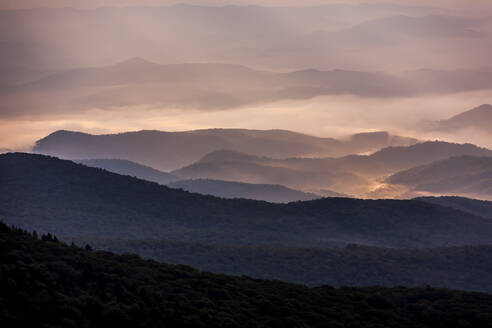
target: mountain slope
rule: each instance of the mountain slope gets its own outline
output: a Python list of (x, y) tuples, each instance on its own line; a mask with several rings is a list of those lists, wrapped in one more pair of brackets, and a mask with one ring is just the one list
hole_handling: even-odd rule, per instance
[(240, 277), (232, 277), (199, 272), (188, 267), (163, 264), (152, 261), (145, 261), (133, 255), (118, 256), (108, 252), (96, 252), (68, 246), (53, 240), (52, 236), (42, 236), (42, 241), (24, 232), (8, 228), (0, 222), (0, 273), (0, 301), (2, 305), (0, 321), (7, 326), (20, 328), (38, 326), (49, 327), (159, 327), (163, 326), (184, 327), (285, 327), (299, 326), (306, 327), (347, 326), (392, 326), (421, 328), (434, 327), (437, 319), (442, 326), (453, 326), (458, 320), (461, 325), (483, 328), (488, 327), (492, 316), (492, 295), (426, 288), (410, 289), (401, 287), (389, 289), (379, 288), (353, 288), (335, 289), (329, 286), (310, 289), (304, 286)]
[(441, 197), (423, 197), (415, 198), (419, 200), (436, 204), (453, 208), (467, 212), (486, 218), (492, 219), (492, 201), (487, 201), (451, 196), (443, 196)]
[(492, 221), (447, 208), (419, 201), (365, 200), (335, 198), (285, 204), (275, 204), (250, 200), (227, 200), (180, 191), (157, 184), (45, 156), (19, 153), (0, 155), (0, 216), (7, 223), (26, 228), (52, 232), (63, 237), (91, 237), (143, 239), (150, 238), (230, 244), (300, 246), (304, 247), (350, 243), (357, 243), (387, 247), (427, 247), (492, 243)]
[(402, 170), (459, 155), (484, 156), (492, 156), (492, 151), (469, 144), (458, 144), (435, 141), (420, 143), (406, 147), (388, 147), (369, 155), (351, 155), (339, 158), (299, 158), (277, 159), (251, 156), (230, 151), (219, 151), (208, 154), (199, 161), (193, 164), (174, 171), (171, 173), (184, 178), (204, 178), (230, 180), (252, 183), (259, 183), (280, 184), (296, 189), (317, 191), (325, 188), (352, 195), (364, 195), (381, 176), (395, 173)]
[[(321, 195), (312, 194), (290, 189), (280, 185), (254, 184), (241, 183), (232, 181), (214, 180), (207, 179), (185, 180), (179, 180), (179, 178), (171, 174), (154, 169), (150, 167), (129, 161), (116, 159), (93, 159), (89, 160), (76, 161), (90, 167), (100, 168), (114, 173), (131, 176), (141, 179), (167, 185), (172, 188), (183, 189), (187, 191), (207, 195), (211, 195), (224, 198), (242, 198), (284, 203), (321, 198)], [(343, 195), (332, 192), (331, 196), (339, 197)], [(327, 191), (323, 195), (327, 196)]]
[[(293, 190), (280, 185), (254, 184), (241, 183), (230, 181), (203, 179), (196, 179), (192, 180), (181, 180), (168, 184), (169, 187), (183, 189), (187, 191), (196, 193), (215, 196), (223, 198), (242, 198), (258, 200), (262, 200), (270, 202), (286, 203), (296, 201), (303, 201), (321, 198), (320, 195)], [(334, 193), (333, 196), (339, 197), (343, 195)]]
[(409, 168), (413, 166), (420, 165), (457, 156), (485, 156), (492, 157), (492, 150), (485, 148), (478, 147), (472, 144), (461, 144), (436, 141), (432, 142), (426, 142), (407, 147), (389, 147), (377, 152), (370, 156), (372, 160), (381, 163), (389, 162), (392, 170), (405, 167)]
[[(308, 165), (299, 165), (299, 163), (292, 164), (290, 160), (274, 159), (249, 155), (232, 151), (217, 151), (205, 155), (200, 161), (171, 172), (175, 175), (187, 179), (213, 179), (235, 181), (239, 181), (244, 183), (261, 184), (281, 184), (293, 189), (306, 190), (327, 189), (331, 188), (337, 190), (337, 185), (342, 185), (349, 186), (355, 184), (363, 184), (363, 179), (351, 173), (332, 169), (332, 167), (328, 167), (321, 169), (314, 169)], [(299, 161), (311, 163), (317, 159), (300, 159)]]
[(465, 112), (452, 117), (447, 120), (436, 122), (436, 124), (438, 129), (449, 130), (453, 131), (459, 129), (473, 128), (480, 129), (489, 133), (491, 133), (492, 129), (492, 105), (488, 104), (485, 104)]
[(406, 96), (413, 94), (412, 87), (402, 78), (379, 72), (363, 72), (336, 70), (330, 71), (311, 70), (288, 73), (279, 73), (260, 71), (237, 65), (221, 64), (177, 64), (159, 65), (136, 57), (114, 65), (74, 69), (60, 72), (26, 84), (4, 87), (1, 91), (3, 101), (1, 105), (2, 113), (14, 114), (25, 110), (27, 106), (36, 104), (40, 112), (79, 111), (89, 108), (109, 108), (142, 105), (158, 106), (162, 109), (176, 107), (184, 109), (214, 110), (235, 108), (241, 106), (290, 99), (308, 99), (324, 95), (350, 94), (375, 97)]
[(299, 156), (336, 156), (377, 150), (383, 147), (414, 144), (418, 140), (390, 135), (385, 132), (370, 133), (355, 135), (349, 140), (338, 140), (330, 138), (320, 138), (290, 131), (280, 130), (213, 129), (180, 132), (144, 131), (105, 135), (92, 135), (83, 133), (67, 131), (57, 131), (36, 142), (34, 150), (36, 152), (68, 159), (115, 158), (133, 161), (166, 171), (178, 168), (198, 160), (209, 152), (226, 149), (262, 156), (281, 158)]
[(335, 286), (396, 286), (417, 287), (426, 285), (456, 289), (492, 292), (492, 246), (470, 246), (426, 249), (402, 249), (398, 250), (357, 245), (350, 245), (344, 248), (319, 249), (297, 248), (275, 248), (235, 246), (150, 240), (121, 240), (92, 239), (88, 240), (77, 240), (77, 244), (84, 245), (88, 243), (95, 248), (120, 253), (136, 253), (144, 257), (175, 264), (185, 264), (209, 272), (238, 275), (246, 275), (257, 278), (274, 279), (313, 286), (329, 284)]
[(448, 194), (477, 195), (482, 195), (488, 197), (492, 197), (492, 157), (459, 156), (417, 167), (404, 171), (396, 173), (387, 179), (388, 183), (406, 185), (418, 191), (423, 191)]
[(87, 160), (81, 160), (76, 162), (91, 167), (100, 168), (117, 174), (133, 176), (145, 180), (156, 182), (162, 184), (166, 184), (178, 180), (178, 178), (168, 173), (153, 169), (153, 168), (129, 161), (117, 159), (91, 159)]
[[(0, 89), (2, 96), (2, 114), (14, 115), (26, 111), (26, 107), (35, 105), (38, 112), (76, 112), (90, 108), (109, 108), (145, 105), (163, 109), (174, 108), (207, 110), (228, 109), (255, 104), (294, 99), (300, 100), (329, 95), (353, 95), (365, 97), (387, 97), (412, 96), (429, 93), (448, 93), (491, 89), (492, 71), (475, 71), (471, 70), (451, 71), (410, 71), (399, 76), (378, 72), (368, 72), (344, 70), (332, 70), (326, 71), (310, 69), (281, 73), (257, 70), (238, 65), (201, 63), (173, 64), (161, 65), (139, 58), (134, 58), (112, 65), (97, 67), (87, 67), (58, 72), (24, 84), (5, 86)], [(313, 35), (313, 39), (324, 39), (318, 34)], [(352, 36), (342, 36), (343, 39), (353, 40)]]

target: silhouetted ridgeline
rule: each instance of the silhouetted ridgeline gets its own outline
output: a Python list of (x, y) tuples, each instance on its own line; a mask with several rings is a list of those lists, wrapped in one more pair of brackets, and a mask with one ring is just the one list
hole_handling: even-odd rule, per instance
[(160, 171), (144, 165), (126, 160), (116, 159), (90, 159), (86, 160), (76, 161), (87, 166), (104, 169), (119, 174), (133, 176), (144, 180), (153, 181), (162, 184), (166, 184), (178, 180), (177, 177), (165, 172)]
[(198, 160), (210, 152), (219, 150), (228, 149), (260, 156), (267, 156), (275, 158), (321, 155), (328, 156), (338, 156), (362, 152), (375, 151), (383, 147), (414, 144), (418, 140), (390, 135), (386, 132), (374, 132), (355, 135), (349, 140), (339, 140), (331, 138), (321, 138), (285, 130), (212, 129), (178, 132), (152, 131), (143, 131), (104, 135), (97, 135), (68, 131), (57, 131), (36, 142), (34, 152), (70, 159), (118, 158), (132, 161), (150, 166), (157, 169), (166, 171), (179, 168)]
[(149, 261), (145, 261), (134, 255), (115, 255), (110, 253), (92, 251), (62, 244), (51, 236), (43, 236), (41, 241), (31, 235), (15, 229), (11, 229), (0, 223), (0, 321), (7, 327), (163, 327), (379, 327), (407, 327), (415, 328), (454, 327), (458, 324), (464, 327), (488, 328), (492, 319), (492, 295), (428, 288), (411, 289), (402, 287), (389, 289), (376, 287), (335, 289), (327, 286), (310, 289), (303, 286), (274, 281), (257, 280), (245, 277), (233, 277), (203, 273), (185, 266), (175, 266)]
[[(169, 187), (183, 189), (187, 191), (224, 198), (242, 198), (258, 200), (262, 200), (270, 202), (286, 203), (296, 201), (304, 201), (322, 198), (322, 196), (311, 193), (307, 193), (285, 187), (281, 185), (259, 184), (253, 184), (219, 180), (205, 179), (194, 179), (190, 180), (181, 180), (168, 184)], [(341, 197), (344, 195), (333, 192), (331, 197)]]
[[(182, 180), (171, 174), (154, 169), (131, 161), (116, 159), (92, 159), (76, 161), (87, 166), (101, 168), (114, 173), (136, 177), (140, 179), (151, 181), (166, 185), (170, 187), (207, 195), (211, 195), (223, 198), (242, 198), (285, 203), (294, 201), (309, 200), (320, 198), (323, 196), (310, 193), (306, 193), (279, 185), (238, 183), (240, 182), (205, 179)], [(330, 196), (335, 197), (339, 197), (344, 195), (333, 192)], [(328, 197), (329, 190), (322, 194)]]
[(138, 239), (154, 238), (181, 241), (192, 241), (233, 244), (292, 246), (330, 246), (348, 243), (356, 243), (386, 247), (434, 247), (456, 245), (492, 244), (492, 221), (471, 214), (424, 202), (408, 200), (364, 200), (336, 198), (286, 204), (275, 204), (250, 200), (227, 200), (180, 191), (157, 184), (41, 155), (16, 153), (0, 155), (0, 215), (5, 222), (25, 228), (54, 233), (63, 237), (96, 237)]

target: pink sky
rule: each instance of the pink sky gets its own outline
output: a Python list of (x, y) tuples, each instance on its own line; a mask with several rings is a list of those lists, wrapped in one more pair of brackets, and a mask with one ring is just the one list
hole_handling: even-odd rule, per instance
[(433, 1), (423, 0), (301, 0), (229, 0), (189, 0), (185, 1), (173, 0), (2, 0), (0, 3), (0, 9), (13, 9), (43, 7), (62, 7), (85, 8), (92, 8), (106, 6), (130, 6), (153, 5), (167, 5), (179, 3), (186, 3), (200, 5), (226, 5), (245, 4), (268, 5), (290, 5), (294, 6), (314, 4), (341, 3), (389, 3), (401, 5), (413, 5), (440, 6), (448, 8), (461, 9), (478, 9), (482, 10), (485, 8), (492, 9), (492, 2), (489, 0), (438, 0)]

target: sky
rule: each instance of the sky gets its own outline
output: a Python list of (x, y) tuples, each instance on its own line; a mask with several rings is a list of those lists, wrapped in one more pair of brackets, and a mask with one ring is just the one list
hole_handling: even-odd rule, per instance
[[(125, 7), (173, 5), (179, 2), (162, 0), (43, 0), (2, 0), (0, 10), (36, 8), (67, 8), (90, 9), (82, 12), (36, 10), (24, 13), (4, 12), (0, 24), (0, 148), (27, 149), (38, 139), (58, 129), (68, 129), (94, 133), (106, 133), (152, 129), (173, 131), (220, 127), (267, 129), (281, 128), (322, 136), (345, 136), (355, 132), (385, 130), (408, 136), (471, 142), (490, 147), (490, 136), (478, 132), (447, 135), (421, 130), (427, 121), (440, 120), (492, 101), (490, 53), (492, 49), (492, 1), (419, 1), (383, 1), (400, 6), (387, 9), (360, 6), (339, 11), (327, 10), (253, 10), (249, 8), (199, 10), (153, 11)], [(163, 82), (153, 77), (152, 69), (148, 72), (120, 64), (135, 56), (155, 64), (216, 63), (241, 66), (261, 71), (265, 74), (306, 70), (281, 82), (270, 82), (244, 74), (238, 79), (237, 68), (207, 68), (194, 73), (178, 65), (175, 80)], [(199, 5), (247, 5), (307, 7), (318, 4), (357, 4), (362, 1), (287, 1), (277, 0), (255, 1), (190, 1), (185, 3)], [(389, 90), (396, 85), (392, 81), (421, 85), (421, 90), (392, 95), (372, 94), (363, 88)], [(341, 75), (332, 82), (324, 82), (322, 93), (316, 71), (329, 71)], [(354, 75), (350, 72), (377, 73), (376, 77)], [(102, 7), (122, 7), (118, 10), (94, 9)], [(433, 74), (416, 74), (422, 70), (432, 70)], [(380, 4), (384, 2), (365, 0), (365, 4)]]
[[(254, 1), (248, 0), (189, 0), (185, 1), (167, 0), (66, 0), (3, 0), (0, 4), (0, 8), (5, 9), (35, 8), (40, 7), (62, 7), (85, 8), (93, 8), (107, 6), (131, 6), (154, 5), (170, 5), (180, 3), (184, 3), (200, 5), (244, 5), (297, 6), (314, 5), (332, 3), (386, 3), (416, 5), (429, 5), (429, 1), (425, 0), (331, 0), (269, 0)], [(435, 0), (430, 3), (434, 6), (439, 6), (453, 8), (490, 8), (490, 1), (486, 0)]]

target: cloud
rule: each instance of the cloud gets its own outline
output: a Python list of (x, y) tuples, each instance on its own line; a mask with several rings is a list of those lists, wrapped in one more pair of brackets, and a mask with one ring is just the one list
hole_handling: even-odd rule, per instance
[(234, 110), (209, 112), (183, 110), (178, 108), (170, 109), (164, 112), (160, 109), (142, 105), (125, 107), (114, 110), (91, 109), (84, 113), (68, 114), (55, 114), (29, 118), (0, 121), (0, 148), (28, 147), (36, 140), (58, 129), (65, 129), (98, 133), (111, 133), (149, 129), (176, 131), (211, 128), (286, 129), (325, 137), (343, 137), (355, 133), (369, 131), (387, 130), (395, 134), (431, 140), (439, 139), (460, 142), (472, 142), (485, 147), (492, 147), (490, 135), (469, 132), (457, 133), (422, 132), (422, 120), (432, 121), (449, 117), (475, 107), (480, 104), (490, 102), (492, 93), (487, 91), (440, 96), (426, 96), (406, 98), (374, 99), (351, 96), (327, 96), (301, 101), (281, 101), (265, 105), (253, 105)]

